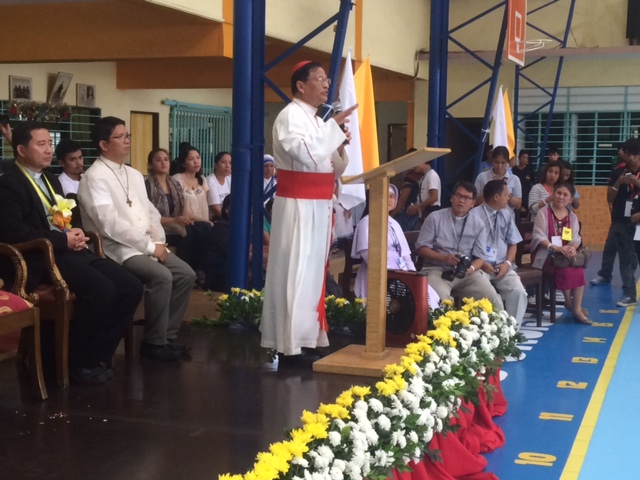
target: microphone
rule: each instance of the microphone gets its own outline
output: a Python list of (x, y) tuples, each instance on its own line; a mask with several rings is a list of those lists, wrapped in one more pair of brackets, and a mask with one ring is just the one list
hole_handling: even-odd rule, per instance
[[(334, 115), (343, 111), (342, 105), (340, 101), (334, 101), (331, 106), (331, 110)], [(342, 130), (345, 131), (345, 124), (343, 123), (339, 125)]]

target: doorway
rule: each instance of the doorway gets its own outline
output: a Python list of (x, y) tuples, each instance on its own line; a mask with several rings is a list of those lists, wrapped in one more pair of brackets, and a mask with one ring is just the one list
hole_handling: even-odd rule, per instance
[(132, 111), (130, 119), (131, 146), (130, 161), (131, 166), (146, 176), (147, 171), (147, 158), (150, 151), (159, 147), (159, 114), (155, 112), (146, 112)]

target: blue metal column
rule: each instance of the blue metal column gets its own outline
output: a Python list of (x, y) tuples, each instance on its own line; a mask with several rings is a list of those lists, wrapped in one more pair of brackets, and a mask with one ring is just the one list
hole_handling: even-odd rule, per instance
[(251, 146), (251, 106), (252, 38), (252, 16), (253, 0), (235, 0), (234, 5), (233, 80), (233, 107), (232, 140), (233, 178), (231, 196), (232, 209), (230, 237), (230, 243), (233, 247), (234, 254), (229, 257), (226, 283), (227, 289), (234, 287), (247, 288), (249, 229), (251, 206), (250, 200)]
[[(483, 137), (488, 136), (493, 105), (500, 71), (502, 57), (503, 57), (507, 26), (508, 16), (508, 5), (504, 9), (503, 19), (494, 60), (494, 65), (490, 83), (486, 106), (481, 130)], [(474, 178), (479, 174), (480, 165), (483, 160), (484, 148), (484, 141), (477, 144), (478, 146), (475, 157), (474, 168)]]
[(335, 99), (335, 95), (338, 87), (338, 81), (348, 24), (349, 15), (352, 8), (351, 0), (341, 0), (337, 21), (331, 59), (328, 74), (332, 84), (329, 87), (328, 102), (330, 103)]
[(253, 208), (252, 223), (252, 261), (251, 265), (252, 279), (252, 288), (259, 290), (263, 288), (264, 279), (262, 266), (263, 262), (263, 164), (265, 139), (264, 124), (264, 75), (265, 53), (265, 0), (253, 0), (252, 29), (252, 62), (253, 66), (251, 77), (252, 92), (251, 103), (251, 137), (253, 144), (251, 159), (252, 171), (252, 204)]
[[(442, 52), (448, 49), (447, 41), (448, 24), (442, 24), (442, 9), (449, 9), (449, 0), (432, 1), (431, 6), (429, 72), (428, 115), (427, 146), (436, 148), (441, 146), (445, 125), (445, 112), (442, 108), (441, 98), (446, 98), (446, 76), (447, 54), (443, 57)], [(444, 163), (436, 159), (434, 168), (442, 179), (444, 175)]]

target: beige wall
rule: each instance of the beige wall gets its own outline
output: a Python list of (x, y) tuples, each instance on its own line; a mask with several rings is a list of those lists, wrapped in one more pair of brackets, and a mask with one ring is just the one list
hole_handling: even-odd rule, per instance
[[(338, 12), (340, 4), (338, 0), (309, 1), (305, 0), (268, 0), (266, 7), (266, 32), (268, 36), (294, 43), (298, 41)], [(334, 33), (330, 26), (309, 42), (306, 46), (325, 52), (332, 52)], [(353, 8), (349, 19), (345, 45), (345, 55), (347, 48), (355, 46), (355, 14)]]
[[(387, 0), (360, 0), (357, 4), (363, 4), (363, 30), (362, 51), (363, 57), (370, 55), (372, 64), (390, 70), (413, 76), (415, 52), (423, 48), (428, 48), (429, 40), (430, 4), (423, 0), (405, 0), (391, 3)], [(426, 78), (427, 69), (422, 69), (421, 78)]]
[(223, 21), (223, 0), (145, 0), (146, 2), (160, 5), (172, 8), (209, 19), (217, 21)]
[[(120, 90), (116, 90), (116, 65), (111, 62), (94, 63), (48, 64), (0, 64), (0, 79), (6, 79), (10, 75), (14, 75), (33, 78), (33, 100), (42, 102), (47, 101), (47, 76), (61, 71), (75, 75), (64, 101), (70, 105), (76, 105), (76, 83), (96, 85), (96, 106), (101, 108), (103, 116), (112, 115), (123, 119), (129, 124), (130, 111), (159, 112), (159, 120), (160, 146), (169, 147), (169, 107), (162, 104), (165, 99), (215, 106), (230, 107), (232, 103), (231, 89)], [(9, 98), (8, 81), (0, 81), (0, 98), (5, 99)]]

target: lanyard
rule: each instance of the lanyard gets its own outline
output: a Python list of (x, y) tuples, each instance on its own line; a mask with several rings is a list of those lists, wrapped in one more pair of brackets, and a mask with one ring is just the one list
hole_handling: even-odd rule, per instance
[[(492, 247), (496, 239), (497, 229), (499, 217), (499, 211), (494, 211), (496, 212), (493, 226), (491, 230), (492, 233), (490, 238)], [(491, 218), (485, 204), (484, 206), (483, 204), (483, 209), (488, 220), (489, 225), (491, 225)]]
[(18, 161), (16, 164), (25, 176), (30, 182), (47, 208), (51, 210), (53, 200), (55, 197), (54, 191), (48, 180), (44, 174), (42, 174), (42, 177), (49, 190), (49, 192), (52, 196), (51, 198), (45, 193), (41, 187), (37, 184), (33, 178)]
[[(460, 251), (460, 247), (461, 241), (463, 237), (467, 222), (468, 218), (468, 213), (467, 215), (464, 219), (461, 231), (459, 236), (457, 240), (457, 244), (456, 251), (458, 254)], [(455, 236), (456, 234), (456, 223), (454, 219), (451, 219), (452, 224), (454, 233)]]

